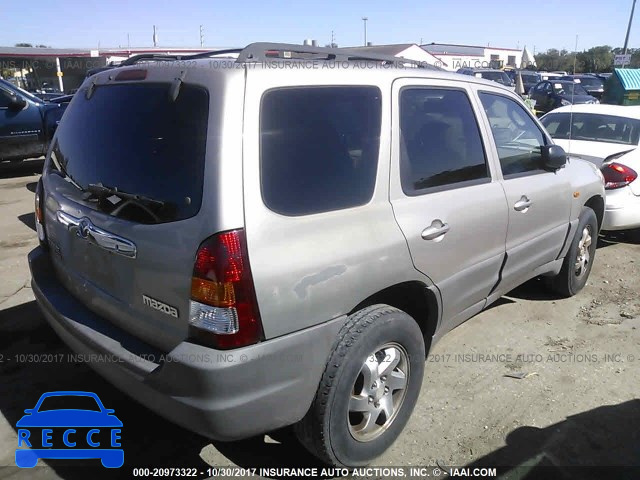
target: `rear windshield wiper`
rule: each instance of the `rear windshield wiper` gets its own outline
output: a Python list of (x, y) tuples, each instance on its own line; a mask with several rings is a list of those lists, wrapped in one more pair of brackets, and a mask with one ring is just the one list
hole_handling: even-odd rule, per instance
[(73, 178), (68, 172), (63, 164), (57, 160), (57, 157), (54, 152), (51, 153), (51, 159), (58, 171), (63, 177), (66, 180), (78, 189), (83, 192), (85, 191)]
[(85, 199), (89, 199), (92, 196), (99, 199), (104, 199), (113, 196), (115, 196), (122, 200), (127, 200), (131, 202), (158, 208), (162, 208), (165, 204), (165, 202), (142, 195), (124, 192), (115, 187), (104, 186), (101, 182), (97, 184), (89, 184), (86, 189), (89, 195), (85, 194)]
[(94, 197), (102, 204), (106, 199), (113, 207), (109, 214), (117, 217), (127, 211), (127, 206), (134, 205), (143, 211), (156, 222), (161, 222), (161, 217), (157, 214), (162, 211), (167, 203), (163, 201), (155, 199), (142, 195), (124, 192), (115, 187), (104, 186), (101, 182), (97, 184), (89, 184), (83, 197), (86, 201)]

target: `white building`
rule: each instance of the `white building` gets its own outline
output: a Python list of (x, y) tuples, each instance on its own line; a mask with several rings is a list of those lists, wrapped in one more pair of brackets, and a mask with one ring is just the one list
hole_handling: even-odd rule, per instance
[(523, 51), (516, 49), (503, 48), (484, 46), (475, 46), (452, 44), (443, 44), (431, 43), (422, 45), (422, 49), (441, 60), (443, 64), (442, 67), (450, 71), (456, 71), (461, 68), (500, 68), (511, 67), (516, 68), (521, 66)]
[(350, 50), (354, 50), (359, 52), (373, 54), (386, 55), (404, 58), (447, 69), (442, 60), (436, 57), (416, 44), (391, 44), (387, 45), (375, 45), (356, 47), (344, 47)]

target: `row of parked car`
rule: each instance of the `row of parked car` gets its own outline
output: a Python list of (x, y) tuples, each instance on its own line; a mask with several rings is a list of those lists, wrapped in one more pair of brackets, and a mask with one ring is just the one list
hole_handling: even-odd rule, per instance
[(465, 69), (456, 72), (494, 81), (514, 90), (517, 74), (521, 76), (525, 91), (535, 102), (535, 110), (543, 115), (541, 121), (556, 143), (562, 146), (570, 156), (590, 161), (600, 168), (604, 176), (607, 193), (607, 208), (603, 228), (607, 230), (616, 230), (640, 227), (640, 181), (637, 176), (640, 171), (640, 152), (637, 148), (640, 142), (640, 107), (600, 105), (599, 101), (604, 91), (604, 83), (611, 74), (582, 74), (570, 75), (565, 72), (534, 72), (526, 70), (515, 70), (505, 71), (489, 69)]
[(598, 103), (604, 92), (604, 83), (610, 74), (583, 74), (569, 75), (565, 72), (537, 72), (526, 70), (500, 70), (484, 68), (462, 68), (456, 72), (495, 81), (515, 91), (517, 78), (519, 74), (523, 83), (523, 90), (536, 102), (535, 107), (538, 112), (545, 113), (562, 106), (573, 104), (585, 104)]

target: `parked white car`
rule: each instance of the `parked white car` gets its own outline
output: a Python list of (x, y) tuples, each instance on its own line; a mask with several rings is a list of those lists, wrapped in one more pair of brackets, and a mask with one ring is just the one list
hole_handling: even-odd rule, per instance
[(607, 230), (640, 229), (640, 180), (638, 180), (638, 172), (640, 172), (640, 150), (635, 149), (629, 152), (611, 156), (600, 168), (605, 180), (606, 199), (605, 214), (602, 229)]
[(637, 147), (640, 139), (640, 107), (599, 104), (580, 104), (557, 108), (542, 117), (541, 121), (556, 143), (572, 156), (587, 159), (599, 166), (610, 156), (629, 151)]
[(637, 148), (640, 138), (640, 107), (599, 104), (575, 105), (558, 108), (542, 117), (541, 121), (556, 143), (561, 146), (573, 157), (577, 157), (592, 161), (600, 168), (605, 180), (606, 202), (603, 230), (619, 230), (640, 228), (640, 181), (637, 176), (640, 171), (640, 152)]

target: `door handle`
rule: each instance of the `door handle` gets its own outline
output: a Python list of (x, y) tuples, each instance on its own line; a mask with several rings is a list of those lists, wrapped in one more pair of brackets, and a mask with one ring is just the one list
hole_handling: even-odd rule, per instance
[(450, 229), (449, 224), (445, 223), (438, 219), (435, 219), (431, 224), (431, 225), (423, 230), (421, 235), (423, 240), (438, 240), (442, 239), (443, 235), (447, 233)]
[(534, 203), (527, 197), (523, 195), (520, 200), (515, 203), (513, 208), (517, 211), (526, 212), (528, 209)]

